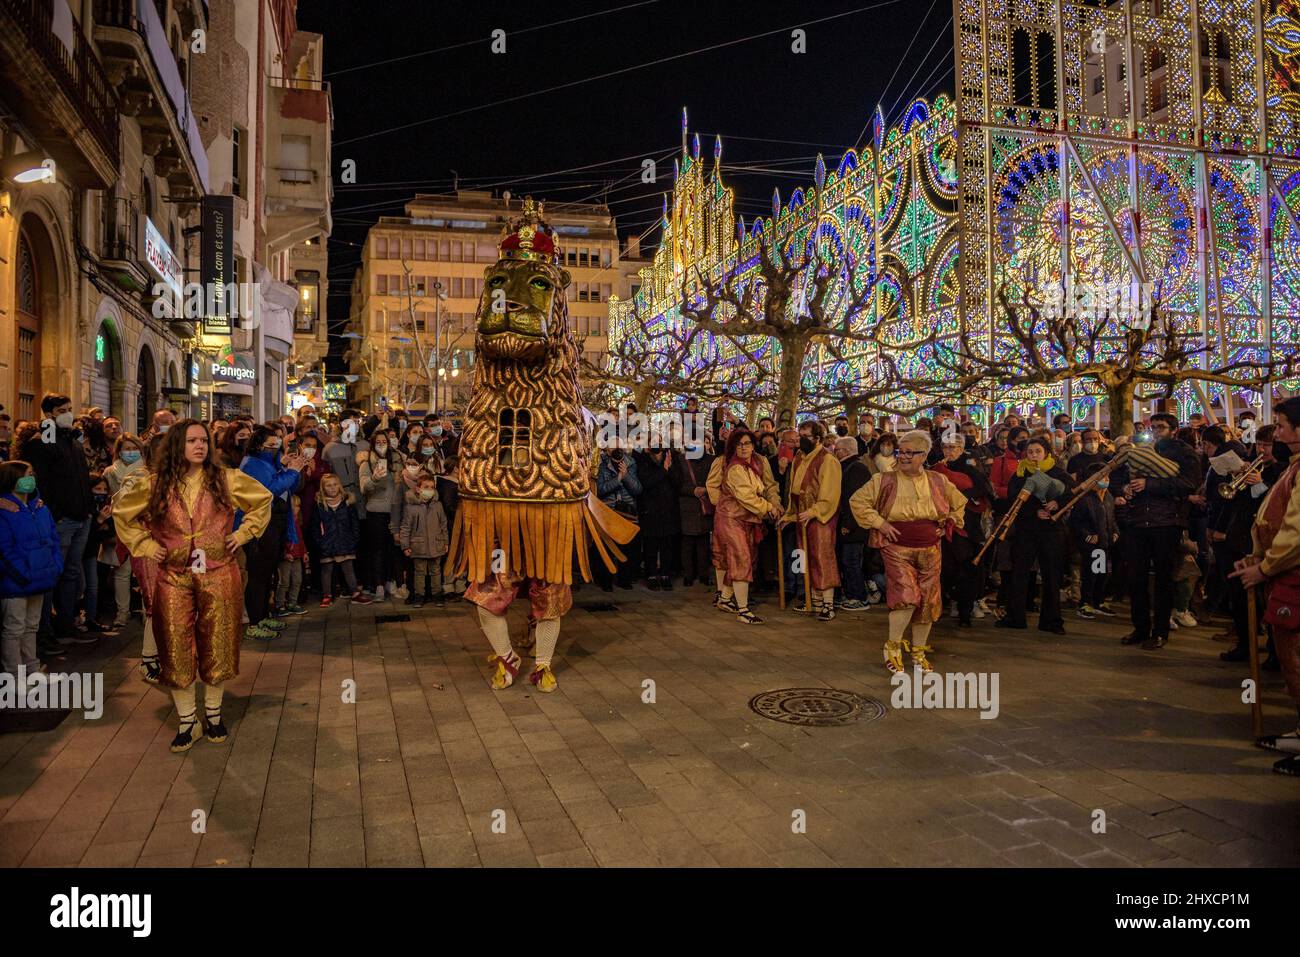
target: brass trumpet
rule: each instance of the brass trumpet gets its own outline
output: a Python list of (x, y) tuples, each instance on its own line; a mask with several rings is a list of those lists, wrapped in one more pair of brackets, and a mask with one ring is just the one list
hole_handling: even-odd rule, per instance
[(1257, 461), (1250, 463), (1236, 476), (1229, 482), (1220, 484), (1217, 488), (1218, 493), (1224, 500), (1232, 500), (1246, 485), (1246, 479), (1253, 473), (1259, 473), (1264, 468), (1271, 464), (1274, 459), (1270, 456), (1266, 456)]

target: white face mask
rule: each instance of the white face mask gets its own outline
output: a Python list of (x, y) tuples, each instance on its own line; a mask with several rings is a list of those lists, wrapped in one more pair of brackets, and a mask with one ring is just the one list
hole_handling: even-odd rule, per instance
[(406, 464), (406, 470), (409, 474), (416, 475), (421, 469), (421, 465), (417, 462), (416, 462)]
[(388, 447), (387, 442), (377, 442), (374, 446), (375, 452), (381, 455), (386, 454)]
[(428, 501), (432, 499), (435, 493), (433, 489), (421, 489), (419, 492), (419, 498), (423, 501)]
[(304, 458), (310, 461), (316, 454), (316, 448), (314, 447), (309, 447), (301, 448), (299, 454)]
[(73, 413), (69, 411), (58, 415), (55, 419), (56, 425), (57, 427), (66, 429), (72, 427), (74, 419)]
[(1093, 454), (1097, 452), (1098, 448), (1098, 443), (1093, 441), (1083, 442), (1083, 448), (1086, 453)]

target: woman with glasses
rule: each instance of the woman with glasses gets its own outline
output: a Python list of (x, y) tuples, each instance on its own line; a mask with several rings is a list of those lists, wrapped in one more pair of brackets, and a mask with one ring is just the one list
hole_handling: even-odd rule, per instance
[(714, 605), (723, 611), (736, 613), (738, 620), (747, 624), (758, 624), (763, 621), (748, 608), (749, 583), (753, 580), (759, 542), (764, 535), (762, 522), (768, 518), (775, 519), (784, 513), (777, 484), (766, 459), (757, 452), (755, 434), (743, 427), (736, 427), (728, 436), (724, 452), (712, 465), (706, 484), (710, 500), (715, 506), (713, 538), (713, 561), (718, 588)]

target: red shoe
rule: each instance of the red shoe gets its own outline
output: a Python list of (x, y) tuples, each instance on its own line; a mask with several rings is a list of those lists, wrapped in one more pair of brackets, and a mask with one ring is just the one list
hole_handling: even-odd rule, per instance
[(374, 603), (374, 598), (365, 594), (359, 590), (351, 596), (351, 601), (356, 604), (363, 605)]
[(327, 595), (322, 598), (320, 603), (320, 607), (329, 607), (333, 602), (332, 596)]

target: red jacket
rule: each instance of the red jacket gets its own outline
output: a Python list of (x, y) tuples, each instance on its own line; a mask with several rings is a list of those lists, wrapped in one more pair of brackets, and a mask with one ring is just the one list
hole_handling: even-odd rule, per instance
[(1014, 476), (1020, 460), (1014, 451), (1009, 448), (1001, 457), (993, 459), (990, 466), (989, 478), (998, 499), (1002, 500), (1008, 498), (1008, 487), (1010, 480)]

